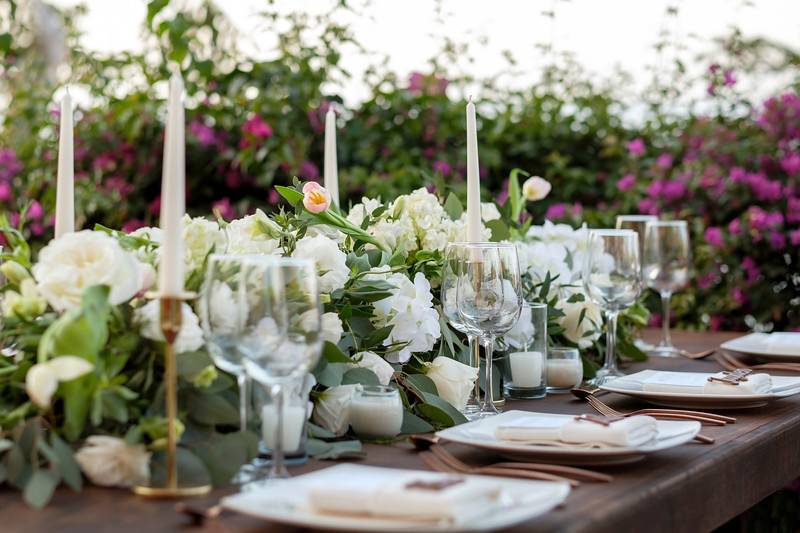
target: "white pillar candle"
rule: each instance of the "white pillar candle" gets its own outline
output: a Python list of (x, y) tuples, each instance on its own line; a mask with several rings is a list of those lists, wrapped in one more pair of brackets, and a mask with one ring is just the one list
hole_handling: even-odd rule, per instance
[[(292, 453), (299, 449), (307, 415), (307, 411), (306, 407), (298, 405), (284, 405), (283, 410), (282, 447), (284, 452)], [(277, 431), (277, 407), (273, 404), (269, 404), (262, 407), (262, 431), (263, 439), (268, 448), (275, 449)]]
[(334, 205), (339, 206), (338, 171), (336, 133), (336, 115), (331, 105), (326, 113), (325, 124), (324, 168), (324, 186), (330, 194)]
[(58, 161), (55, 224), (55, 238), (59, 238), (65, 234), (73, 232), (75, 219), (74, 210), (74, 160), (73, 137), (73, 106), (68, 87), (66, 93), (60, 103), (60, 127)]
[(512, 385), (516, 387), (527, 387), (531, 388), (540, 387), (542, 384), (544, 358), (541, 352), (535, 351), (530, 352), (513, 352), (509, 354), (509, 359), (511, 370)]
[(480, 181), (478, 155), (478, 150), (475, 106), (470, 98), (466, 108), (467, 138), (467, 229), (466, 242), (482, 242), (481, 210), (480, 199)]
[(547, 361), (547, 382), (548, 386), (556, 388), (571, 388), (580, 384), (583, 378), (583, 369), (582, 362), (578, 359), (552, 359)]
[(392, 395), (380, 396), (356, 395), (350, 404), (349, 421), (353, 429), (358, 435), (369, 438), (389, 438), (397, 436), (401, 431), (403, 416), (403, 406), (399, 396), (396, 392)]
[(179, 75), (175, 73), (170, 80), (170, 87), (163, 158), (160, 224), (163, 234), (161, 247), (159, 278), (159, 291), (162, 296), (179, 296), (184, 290), (184, 251), (182, 218), (185, 212), (185, 153), (184, 132), (183, 81)]

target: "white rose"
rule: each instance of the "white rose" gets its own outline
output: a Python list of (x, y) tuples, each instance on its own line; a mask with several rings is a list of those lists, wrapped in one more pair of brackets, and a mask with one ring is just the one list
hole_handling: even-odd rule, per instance
[(87, 230), (70, 233), (52, 241), (40, 251), (38, 263), (33, 266), (32, 272), (38, 284), (39, 291), (52, 307), (60, 312), (79, 306), (81, 295), (84, 289), (93, 285), (106, 285), (110, 287), (109, 302), (115, 306), (132, 298), (140, 289), (142, 281), (141, 267), (135, 256), (123, 250), (116, 239), (104, 233)]
[[(564, 335), (567, 339), (576, 344), (581, 348), (588, 348), (600, 337), (602, 324), (602, 314), (601, 309), (584, 295), (584, 301), (580, 302), (569, 303), (568, 300), (571, 295), (579, 291), (568, 291), (558, 305), (566, 315), (559, 319), (560, 324), (564, 331)], [(582, 321), (580, 321), (581, 314), (585, 309), (585, 313)], [(585, 335), (591, 331), (592, 335)]]
[(367, 215), (371, 215), (376, 209), (382, 205), (379, 200), (362, 197), (361, 203), (354, 205), (348, 214), (347, 219), (355, 225), (360, 227)]
[[(203, 332), (199, 324), (199, 319), (187, 303), (182, 303), (182, 318), (181, 329), (175, 341), (175, 349), (176, 353), (188, 352), (198, 350), (204, 345)], [(160, 327), (160, 301), (152, 300), (135, 310), (133, 319), (134, 323), (139, 326), (141, 335), (147, 339), (164, 342), (164, 337)]]
[(225, 229), (225, 234), (227, 238), (227, 254), (272, 254), (279, 248), (279, 241), (276, 237), (280, 234), (280, 229), (260, 208), (255, 214), (231, 221)]
[(346, 236), (340, 231), (332, 227), (325, 224), (316, 224), (308, 227), (305, 236), (310, 237), (322, 236), (335, 241), (339, 245), (343, 244)]
[(478, 369), (444, 356), (439, 356), (429, 363), (426, 374), (436, 385), (439, 396), (459, 410), (464, 409), (475, 382), (478, 378)]
[(389, 384), (394, 374), (394, 368), (382, 357), (375, 353), (370, 351), (356, 353), (353, 358), (357, 363), (350, 364), (348, 368), (354, 368), (358, 367), (367, 369), (373, 372), (378, 378), (380, 384), (385, 386)]
[(226, 237), (224, 232), (220, 228), (217, 222), (211, 221), (201, 217), (193, 218), (186, 214), (182, 219), (183, 225), (183, 234), (185, 249), (185, 263), (187, 270), (187, 274), (201, 267), (209, 254), (213, 251), (221, 251), (226, 249)]
[(314, 237), (305, 236), (297, 242), (295, 250), (291, 257), (314, 260), (319, 276), (319, 292), (328, 293), (343, 287), (350, 274), (350, 270), (346, 263), (346, 255), (339, 248), (336, 242), (324, 236), (319, 235)]
[(509, 346), (516, 349), (520, 349), (524, 348), (534, 340), (535, 330), (532, 320), (532, 312), (530, 307), (523, 306), (519, 318), (511, 330), (503, 335), (504, 342)]
[(328, 312), (321, 315), (322, 329), (322, 340), (337, 344), (341, 338), (344, 331), (342, 321), (336, 313)]
[(349, 426), (350, 410), (350, 405), (353, 398), (358, 391), (362, 390), (362, 385), (358, 384), (350, 384), (330, 388), (321, 393), (314, 408), (312, 418), (313, 422), (339, 436), (344, 435), (347, 431)]
[(208, 321), (211, 330), (224, 335), (231, 335), (238, 331), (240, 327), (239, 309), (237, 307), (236, 296), (231, 288), (227, 283), (215, 279), (208, 290), (212, 293), (207, 297), (203, 297), (199, 303), (203, 319)]
[(107, 436), (94, 435), (88, 438), (85, 445), (74, 455), (83, 472), (92, 483), (102, 486), (117, 487), (128, 487), (148, 482), (150, 475), (149, 468), (150, 454), (143, 445), (129, 445), (123, 439)]
[(42, 408), (46, 408), (50, 406), (52, 398), (58, 387), (59, 382), (71, 381), (88, 373), (94, 369), (93, 365), (85, 359), (70, 354), (56, 357), (45, 362), (33, 365), (26, 374), (26, 391), (33, 403)]
[(497, 207), (494, 203), (490, 202), (486, 202), (481, 204), (481, 217), (484, 222), (488, 222), (494, 220), (500, 219), (501, 215)]
[(522, 186), (522, 193), (524, 198), (529, 201), (535, 201), (543, 199), (548, 195), (552, 188), (551, 184), (546, 180), (538, 176), (534, 176), (527, 179)]

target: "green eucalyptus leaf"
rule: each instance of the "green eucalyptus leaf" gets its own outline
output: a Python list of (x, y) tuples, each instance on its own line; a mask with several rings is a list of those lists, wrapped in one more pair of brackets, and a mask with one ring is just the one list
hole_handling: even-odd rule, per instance
[(341, 385), (356, 384), (360, 384), (366, 386), (377, 386), (381, 384), (374, 372), (366, 368), (357, 368), (359, 367), (348, 370), (343, 376)]
[(457, 221), (461, 217), (464, 212), (464, 208), (461, 202), (455, 193), (451, 192), (448, 196), (444, 204), (445, 211), (451, 220)]
[(348, 459), (362, 458), (366, 455), (363, 451), (361, 442), (357, 440), (346, 441), (328, 442), (321, 441), (317, 439), (308, 439), (307, 448), (310, 455), (315, 458), (321, 460), (327, 459), (328, 460), (350, 458)]
[(60, 480), (56, 474), (47, 470), (38, 469), (34, 471), (24, 488), (23, 493), (23, 497), (26, 503), (32, 507), (37, 508), (42, 508), (49, 502), (52, 497), (54, 491)]
[(325, 341), (322, 354), (325, 360), (329, 363), (353, 363), (354, 361), (349, 357), (336, 345), (328, 341)]
[(430, 424), (421, 418), (417, 416), (408, 410), (404, 410), (403, 419), (401, 430), (401, 434), (408, 434), (429, 433), (436, 429)]
[(72, 448), (63, 441), (55, 432), (51, 433), (50, 445), (58, 460), (58, 467), (64, 482), (74, 490), (79, 492), (82, 488), (82, 478), (80, 468), (75, 460)]
[(188, 395), (187, 403), (187, 410), (190, 417), (194, 420), (202, 424), (215, 426), (218, 425), (229, 425), (234, 426), (239, 424), (239, 415), (238, 408), (229, 402), (221, 395), (210, 395), (194, 392)]

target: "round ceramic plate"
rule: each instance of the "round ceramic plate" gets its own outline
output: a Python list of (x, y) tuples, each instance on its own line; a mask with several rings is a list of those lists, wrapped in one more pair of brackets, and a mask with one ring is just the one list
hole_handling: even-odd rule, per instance
[(724, 342), (720, 346), (721, 349), (742, 353), (743, 354), (756, 356), (761, 359), (769, 360), (779, 362), (800, 362), (800, 354), (797, 349), (793, 350), (784, 349), (784, 350), (773, 348), (769, 346), (769, 340), (770, 334), (760, 333), (753, 333)]
[(718, 395), (638, 391), (602, 385), (600, 389), (641, 399), (653, 404), (669, 407), (692, 409), (737, 409), (761, 407), (782, 397), (774, 393), (755, 395)]

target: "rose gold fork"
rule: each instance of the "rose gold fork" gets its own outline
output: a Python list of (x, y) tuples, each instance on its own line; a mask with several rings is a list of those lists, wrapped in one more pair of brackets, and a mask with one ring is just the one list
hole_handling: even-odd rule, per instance
[(749, 366), (731, 354), (725, 351), (720, 351), (713, 357), (721, 366), (727, 370), (743, 369), (762, 370), (772, 370), (790, 372), (800, 372), (800, 364), (794, 363), (770, 363), (751, 365)]

